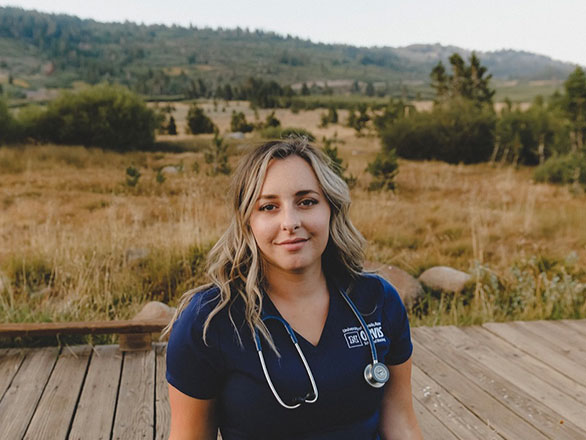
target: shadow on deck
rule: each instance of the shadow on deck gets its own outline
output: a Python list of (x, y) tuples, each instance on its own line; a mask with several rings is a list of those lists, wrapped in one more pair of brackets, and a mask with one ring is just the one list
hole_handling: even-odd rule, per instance
[[(476, 439), (586, 439), (586, 320), (575, 321), (544, 321), (489, 324), (479, 327), (422, 327), (413, 329), (414, 351), (413, 387), (414, 405), (426, 440)], [(121, 353), (117, 346), (82, 346), (0, 350), (0, 435), (2, 439), (162, 439), (167, 438), (170, 417), (165, 376), (165, 344), (154, 344), (150, 351)]]

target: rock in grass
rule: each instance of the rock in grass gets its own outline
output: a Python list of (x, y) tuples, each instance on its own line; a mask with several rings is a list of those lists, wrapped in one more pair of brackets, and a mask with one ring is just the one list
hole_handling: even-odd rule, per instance
[(421, 283), (407, 272), (397, 267), (373, 262), (366, 262), (365, 269), (369, 271), (374, 271), (391, 283), (396, 289), (406, 307), (410, 307), (411, 306), (420, 299), (424, 292)]
[(179, 171), (177, 167), (173, 166), (165, 166), (160, 170), (161, 174), (166, 175), (175, 175), (179, 173)]
[(464, 272), (445, 266), (437, 266), (428, 269), (419, 276), (419, 281), (423, 284), (431, 289), (440, 291), (457, 293), (462, 291), (467, 283), (471, 280), (471, 276)]
[(228, 138), (231, 139), (244, 139), (245, 137), (244, 133), (239, 131), (237, 132), (233, 132), (227, 135)]
[(144, 305), (140, 312), (132, 320), (152, 320), (165, 319), (170, 321), (173, 316), (175, 312), (175, 308), (170, 307), (162, 302), (156, 301), (151, 301)]

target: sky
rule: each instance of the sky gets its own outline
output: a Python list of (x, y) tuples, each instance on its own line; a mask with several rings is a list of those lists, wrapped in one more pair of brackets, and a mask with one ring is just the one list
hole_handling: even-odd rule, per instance
[(0, 6), (14, 6), (46, 12), (70, 14), (99, 21), (117, 22), (130, 21), (140, 23), (208, 27), (263, 29), (284, 35), (289, 34), (317, 42), (350, 44), (360, 46), (405, 46), (418, 43), (452, 45), (471, 50), (490, 51), (505, 49), (523, 50), (549, 56), (558, 60), (586, 66), (586, 0), (493, 0), (489, 1), (459, 0), (296, 0), (288, 2), (273, 0), (101, 0), (97, 3), (74, 0), (0, 0)]

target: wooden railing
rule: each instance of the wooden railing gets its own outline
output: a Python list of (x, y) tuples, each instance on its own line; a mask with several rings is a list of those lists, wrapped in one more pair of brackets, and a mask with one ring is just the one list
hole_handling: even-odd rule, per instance
[[(151, 350), (152, 334), (161, 332), (168, 325), (172, 312), (171, 308), (168, 316), (162, 317), (160, 311), (161, 303), (154, 303), (146, 304), (133, 320), (101, 321), (64, 322), (36, 323), (18, 323), (0, 324), (0, 337), (29, 337), (83, 334), (93, 335), (102, 334), (118, 334), (120, 351), (134, 351)], [(153, 313), (156, 307), (160, 309)], [(155, 308), (150, 307), (154, 304)]]

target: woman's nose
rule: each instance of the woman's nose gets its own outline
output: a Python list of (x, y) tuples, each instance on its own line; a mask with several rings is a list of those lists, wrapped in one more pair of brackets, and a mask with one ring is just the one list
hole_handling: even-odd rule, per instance
[(287, 230), (292, 232), (300, 227), (300, 219), (299, 215), (297, 211), (294, 207), (287, 207), (282, 210), (281, 226), (283, 230)]

